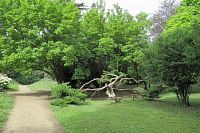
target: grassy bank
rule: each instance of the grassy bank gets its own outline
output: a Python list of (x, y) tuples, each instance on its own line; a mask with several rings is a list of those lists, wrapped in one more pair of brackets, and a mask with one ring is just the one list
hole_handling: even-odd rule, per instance
[(8, 117), (10, 110), (12, 107), (14, 102), (14, 98), (11, 96), (5, 93), (0, 92), (0, 132), (2, 132), (3, 127)]
[(51, 90), (51, 87), (57, 84), (57, 82), (53, 80), (49, 79), (43, 79), (30, 85), (29, 86), (30, 89), (35, 90)]
[(19, 86), (20, 84), (15, 81), (13, 81), (8, 85), (7, 90), (8, 91), (18, 91), (19, 90)]
[(162, 96), (162, 102), (154, 102), (146, 101), (139, 99), (133, 101), (129, 99), (125, 100), (121, 103), (117, 104), (110, 101), (103, 100), (101, 101), (88, 101), (90, 105), (78, 106), (71, 106), (64, 108), (60, 108), (55, 106), (51, 106), (52, 110), (59, 121), (63, 124), (65, 128), (65, 132), (76, 133), (138, 133), (190, 133), (188, 132), (196, 133), (200, 133), (200, 125), (199, 127), (200, 119), (200, 94), (191, 94), (191, 103), (194, 106), (187, 108), (181, 108), (177, 103), (176, 97), (172, 94), (167, 94)]

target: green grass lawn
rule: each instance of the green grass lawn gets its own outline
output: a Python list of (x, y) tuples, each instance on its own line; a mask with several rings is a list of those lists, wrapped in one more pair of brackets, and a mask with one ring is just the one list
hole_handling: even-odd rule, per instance
[(190, 99), (193, 106), (187, 108), (183, 108), (178, 105), (175, 95), (171, 94), (164, 94), (161, 99), (164, 102), (152, 101), (147, 101), (140, 99), (136, 99), (134, 102), (130, 99), (123, 100), (122, 103), (113, 103), (109, 100), (93, 101), (88, 101), (89, 105), (79, 106), (70, 106), (63, 108), (52, 106), (51, 107), (55, 115), (60, 122), (64, 125), (66, 133), (199, 133), (200, 131), (200, 94), (192, 94)]
[(11, 96), (5, 93), (1, 92), (0, 93), (0, 132), (2, 132), (3, 127), (8, 117), (10, 110), (12, 107), (14, 102), (14, 98)]
[(19, 86), (20, 84), (15, 81), (11, 81), (13, 82), (9, 83), (7, 90), (8, 91), (18, 91), (19, 90)]
[(50, 79), (43, 79), (41, 80), (30, 85), (29, 84), (30, 89), (35, 90), (50, 90), (52, 86), (56, 85), (57, 83), (57, 82)]

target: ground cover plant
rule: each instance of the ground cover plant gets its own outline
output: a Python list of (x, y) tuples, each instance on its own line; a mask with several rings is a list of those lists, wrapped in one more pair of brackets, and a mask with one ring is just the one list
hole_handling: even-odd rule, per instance
[(65, 132), (80, 133), (112, 133), (110, 132), (117, 133), (190, 133), (188, 132), (196, 133), (200, 132), (200, 127), (198, 126), (200, 121), (200, 114), (199, 110), (200, 94), (191, 94), (191, 101), (192, 107), (184, 108), (180, 107), (176, 101), (175, 94), (169, 93), (161, 96), (162, 102), (155, 101), (153, 102), (137, 99), (134, 102), (130, 99), (125, 100), (120, 103), (113, 103), (109, 100), (89, 101), (90, 105), (78, 106), (70, 106), (63, 108), (56, 106), (51, 106), (51, 110), (52, 109), (57, 119), (63, 124), (65, 128)]

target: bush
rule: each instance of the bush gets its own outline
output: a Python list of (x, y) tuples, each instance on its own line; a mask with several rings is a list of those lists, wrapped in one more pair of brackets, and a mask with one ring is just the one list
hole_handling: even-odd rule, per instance
[(44, 79), (44, 73), (40, 72), (41, 71), (36, 71), (29, 73), (20, 73), (13, 71), (9, 71), (8, 74), (9, 78), (10, 77), (19, 83), (24, 85), (28, 85), (38, 81), (42, 79), (43, 77)]
[(52, 96), (52, 97), (57, 98), (63, 98), (67, 96), (72, 96), (74, 92), (74, 89), (67, 83), (65, 84), (59, 84), (52, 87), (52, 94), (51, 92)]
[(52, 87), (52, 93), (51, 93), (53, 98), (55, 98), (55, 99), (51, 101), (51, 103), (52, 105), (65, 107), (66, 106), (69, 104), (79, 105), (83, 105), (85, 103), (86, 95), (87, 94), (85, 94), (79, 90), (74, 89), (67, 83), (63, 84), (59, 84), (55, 86)]
[(151, 88), (149, 88), (146, 94), (147, 97), (152, 98), (159, 98), (159, 94), (168, 88), (167, 86), (161, 85), (155, 85), (151, 86)]
[(7, 77), (7, 75), (0, 74), (0, 90), (7, 88), (8, 84), (12, 81), (12, 79)]
[(68, 105), (66, 104), (65, 103), (63, 98), (56, 98), (58, 99), (51, 100), (50, 103), (52, 105), (58, 106), (65, 107)]

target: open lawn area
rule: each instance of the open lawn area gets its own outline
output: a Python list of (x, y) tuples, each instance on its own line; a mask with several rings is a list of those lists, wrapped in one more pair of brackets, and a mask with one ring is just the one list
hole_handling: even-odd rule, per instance
[(107, 100), (92, 101), (88, 100), (88, 105), (80, 106), (70, 106), (63, 108), (57, 107), (51, 105), (52, 110), (59, 121), (64, 125), (66, 133), (70, 132), (71, 133), (200, 133), (200, 127), (199, 125), (200, 121), (200, 94), (191, 94), (190, 99), (192, 106), (187, 108), (183, 108), (178, 105), (177, 100), (174, 94), (166, 94), (161, 97), (162, 102), (156, 101), (146, 101), (141, 99), (137, 99), (133, 101), (130, 99), (125, 99), (120, 103), (112, 103), (111, 101)]
[(8, 117), (9, 112), (12, 107), (14, 102), (14, 98), (11, 96), (5, 93), (1, 92), (0, 93), (0, 132), (2, 132), (2, 129)]

